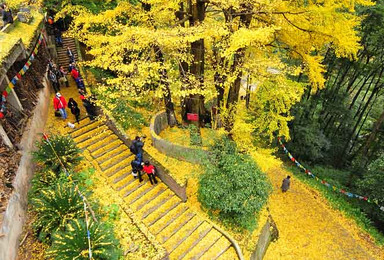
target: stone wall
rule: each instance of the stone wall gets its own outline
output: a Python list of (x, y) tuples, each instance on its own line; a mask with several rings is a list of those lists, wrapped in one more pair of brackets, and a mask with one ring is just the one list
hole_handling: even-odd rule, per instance
[(261, 232), (256, 246), (256, 250), (252, 253), (250, 260), (262, 260), (267, 250), (270, 243), (278, 239), (278, 230), (271, 216), (269, 216), (269, 217)]
[(150, 132), (153, 146), (162, 153), (166, 155), (180, 160), (187, 161), (193, 163), (201, 163), (203, 158), (207, 156), (207, 152), (203, 150), (194, 148), (187, 147), (180, 145), (172, 143), (166, 140), (161, 138), (159, 135), (164, 129), (168, 127), (168, 123), (167, 116), (165, 112), (159, 112), (152, 118), (150, 126)]
[(35, 166), (33, 162), (31, 153), (35, 148), (35, 141), (41, 138), (40, 133), (43, 132), (48, 114), (48, 110), (50, 91), (47, 78), (46, 77), (43, 83), (45, 87), (40, 92), (38, 102), (34, 110), (33, 116), (30, 120), (24, 133), (20, 144), (22, 155), (17, 173), (13, 183), (14, 191), (9, 201), (0, 230), (1, 237), (0, 238), (0, 260), (12, 260), (16, 258), (20, 237), (26, 218), (27, 204), (28, 200), (27, 195), (29, 188), (31, 179), (33, 175)]

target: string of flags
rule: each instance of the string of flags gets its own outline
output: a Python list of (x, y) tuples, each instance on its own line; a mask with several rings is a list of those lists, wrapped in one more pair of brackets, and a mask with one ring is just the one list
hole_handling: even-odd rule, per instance
[(6, 103), (6, 99), (9, 94), (15, 86), (16, 84), (22, 77), (27, 71), (30, 67), (38, 52), (38, 49), (40, 45), (44, 42), (43, 32), (41, 32), (39, 36), (38, 41), (35, 47), (27, 61), (20, 71), (11, 79), (7, 87), (6, 88), (2, 93), (1, 99), (0, 102), (1, 106), (0, 107), (0, 119), (4, 118), (5, 115), (7, 111)]
[(376, 200), (371, 199), (366, 196), (363, 196), (352, 193), (340, 188), (333, 185), (321, 179), (312, 173), (309, 169), (305, 168), (302, 164), (295, 159), (285, 146), (282, 141), (282, 137), (278, 137), (278, 141), (284, 152), (292, 162), (306, 174), (322, 184), (336, 192), (339, 192), (350, 198), (357, 198), (361, 200), (367, 201), (368, 203), (372, 203), (377, 205), (381, 211), (384, 211), (384, 206), (380, 206), (378, 201)]

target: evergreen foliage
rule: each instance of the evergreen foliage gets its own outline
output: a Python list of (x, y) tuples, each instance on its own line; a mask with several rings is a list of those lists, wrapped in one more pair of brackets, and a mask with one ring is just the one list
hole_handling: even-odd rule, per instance
[[(63, 167), (69, 170), (78, 165), (82, 158), (80, 155), (81, 150), (78, 148), (72, 138), (69, 136), (52, 135), (54, 136), (50, 136), (49, 141), (43, 140), (41, 142), (37, 142), (37, 151), (33, 152), (33, 156), (35, 161), (39, 163), (43, 164), (46, 170), (51, 170), (55, 172), (60, 172), (64, 170)], [(61, 160), (61, 164), (58, 158), (58, 156)]]
[(253, 160), (247, 155), (238, 153), (235, 143), (226, 138), (217, 140), (211, 149), (211, 156), (209, 160), (205, 165), (206, 169), (205, 173), (201, 175), (199, 182), (198, 198), (202, 204), (212, 215), (216, 215), (225, 223), (234, 228), (252, 230), (257, 226), (257, 215), (267, 200), (271, 187), (266, 177), (260, 170)]
[(65, 180), (56, 183), (56, 184), (42, 190), (40, 192), (38, 196), (34, 196), (31, 200), (32, 210), (37, 214), (36, 220), (33, 224), (34, 229), (39, 235), (40, 239), (44, 240), (47, 237), (59, 230), (63, 230), (68, 221), (83, 215), (83, 201), (75, 189), (74, 186)]
[[(84, 220), (76, 219), (70, 221), (66, 226), (64, 231), (60, 231), (55, 234), (54, 233), (52, 245), (47, 252), (47, 257), (57, 260), (74, 260), (72, 259), (84, 260), (88, 260), (88, 244), (86, 224)], [(113, 233), (103, 224), (99, 222), (97, 223), (90, 221), (89, 229), (91, 236), (91, 246), (93, 259), (104, 260), (116, 260), (120, 258), (121, 253), (118, 247), (118, 242), (115, 238)]]

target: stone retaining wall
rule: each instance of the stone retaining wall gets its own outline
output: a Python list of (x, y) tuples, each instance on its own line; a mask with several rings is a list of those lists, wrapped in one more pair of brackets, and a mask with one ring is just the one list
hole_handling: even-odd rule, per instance
[(252, 254), (250, 260), (262, 260), (268, 248), (270, 243), (278, 239), (278, 230), (271, 216), (270, 215), (266, 223), (261, 231), (256, 247), (255, 251)]
[(184, 146), (172, 143), (166, 140), (161, 138), (159, 135), (162, 131), (168, 127), (168, 123), (167, 116), (165, 112), (159, 112), (152, 118), (150, 126), (150, 133), (152, 141), (153, 146), (162, 153), (168, 156), (181, 160), (193, 163), (201, 163), (203, 158), (207, 156), (207, 152), (203, 150)]
[(38, 102), (34, 110), (33, 116), (30, 120), (23, 135), (20, 145), (22, 153), (22, 155), (16, 176), (13, 182), (14, 191), (10, 198), (7, 208), (4, 214), (3, 224), (0, 228), (0, 232), (3, 236), (0, 239), (0, 260), (11, 260), (16, 259), (20, 237), (26, 218), (27, 204), (28, 200), (27, 195), (29, 188), (31, 179), (33, 175), (35, 166), (33, 162), (31, 153), (35, 148), (35, 141), (41, 138), (39, 134), (43, 132), (48, 114), (50, 91), (47, 78), (45, 78), (43, 83), (45, 87), (40, 92)]

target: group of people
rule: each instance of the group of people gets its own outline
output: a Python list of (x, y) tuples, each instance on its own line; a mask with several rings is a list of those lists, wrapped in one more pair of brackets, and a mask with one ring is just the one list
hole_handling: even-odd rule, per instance
[[(48, 75), (52, 85), (56, 94), (53, 100), (53, 104), (55, 111), (55, 115), (59, 117), (59, 116), (66, 120), (68, 116), (66, 112), (67, 106), (75, 117), (78, 124), (80, 120), (80, 109), (76, 101), (72, 98), (69, 99), (67, 104), (65, 97), (61, 95), (60, 91), (60, 87), (64, 86), (69, 87), (69, 83), (68, 81), (67, 74), (62, 66), (59, 68), (50, 59), (48, 66)], [(91, 120), (95, 119), (97, 115), (96, 111), (96, 107), (91, 96), (90, 98), (86, 98), (87, 93), (84, 82), (77, 68), (76, 67), (75, 58), (71, 49), (68, 46), (67, 50), (67, 54), (70, 62), (68, 68), (68, 72), (76, 83), (78, 91), (84, 107), (87, 113)]]
[(156, 178), (156, 169), (154, 165), (150, 164), (150, 162), (148, 161), (143, 162), (143, 149), (144, 143), (142, 138), (138, 136), (136, 136), (136, 137), (132, 142), (131, 147), (130, 145), (130, 150), (135, 156), (134, 160), (131, 163), (132, 170), (132, 174), (134, 177), (139, 179), (139, 182), (143, 182), (142, 175), (146, 173), (148, 177), (151, 184), (153, 185), (158, 183), (157, 179)]
[[(4, 2), (3, 4), (0, 4), (0, 15), (2, 19), (3, 23), (3, 27), (4, 27), (8, 24), (12, 24), (13, 22), (13, 16), (11, 11)], [(0, 28), (1, 30), (1, 26)]]

